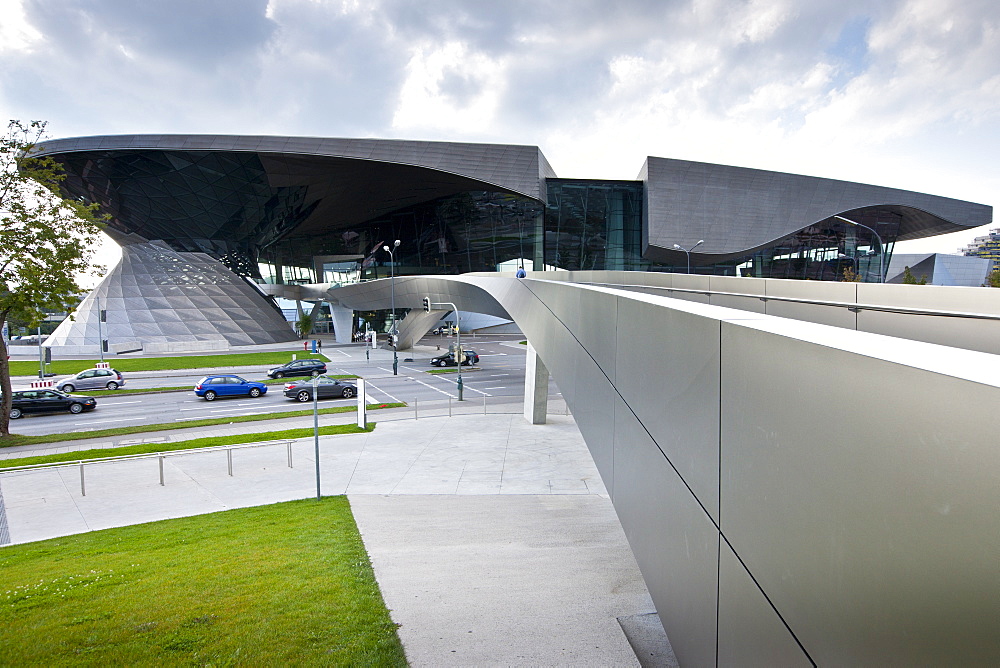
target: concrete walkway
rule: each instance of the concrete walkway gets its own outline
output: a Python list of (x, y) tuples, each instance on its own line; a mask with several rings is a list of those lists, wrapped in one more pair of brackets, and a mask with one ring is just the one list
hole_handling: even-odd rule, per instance
[[(413, 666), (524, 665), (639, 665), (616, 618), (651, 613), (653, 606), (594, 464), (571, 417), (552, 415), (549, 424), (530, 426), (519, 413), (404, 419), (401, 411), (395, 420), (382, 420), (373, 433), (320, 438), (321, 494), (347, 494), (408, 657)], [(313, 439), (303, 439), (292, 444), (290, 469), (286, 445), (234, 450), (230, 477), (226, 452), (189, 452), (164, 458), (162, 486), (157, 458), (86, 466), (84, 496), (78, 467), (0, 474), (0, 509), (5, 509), (8, 540), (19, 543), (112, 527), (315, 496), (316, 474)], [(243, 432), (255, 428), (252, 423), (227, 427)], [(177, 439), (173, 431), (148, 437)]]

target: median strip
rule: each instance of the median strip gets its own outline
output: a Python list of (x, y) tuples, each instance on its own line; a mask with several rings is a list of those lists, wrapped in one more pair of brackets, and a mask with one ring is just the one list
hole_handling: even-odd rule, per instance
[[(260, 432), (226, 436), (206, 437), (181, 441), (147, 443), (108, 448), (93, 449), (0, 460), (0, 469), (22, 466), (66, 463), (120, 456), (128, 456), (169, 452), (268, 441), (298, 439), (313, 436), (315, 432), (312, 427)], [(366, 428), (361, 428), (354, 424), (325, 426), (319, 428), (319, 435), (335, 435), (372, 432), (376, 423), (368, 423)]]
[[(182, 422), (174, 422), (67, 433), (35, 436), (13, 435), (0, 440), (0, 448), (27, 445), (45, 444), (69, 441), (111, 437), (150, 432), (193, 428), (198, 427), (309, 416), (313, 415), (313, 409), (286, 412), (202, 419)], [(353, 412), (358, 409), (353, 406), (340, 406), (321, 409), (317, 412), (322, 415)], [(369, 404), (367, 410), (407, 407), (405, 402)]]

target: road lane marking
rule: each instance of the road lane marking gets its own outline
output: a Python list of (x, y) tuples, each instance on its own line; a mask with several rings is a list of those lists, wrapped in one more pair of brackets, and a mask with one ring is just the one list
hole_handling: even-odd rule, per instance
[[(395, 403), (405, 403), (386, 391), (376, 386), (370, 381), (366, 381), (366, 392), (366, 396), (370, 397), (370, 393), (367, 392), (368, 388), (375, 390), (383, 394), (391, 399)], [(374, 403), (379, 403), (377, 402), (371, 402)]]

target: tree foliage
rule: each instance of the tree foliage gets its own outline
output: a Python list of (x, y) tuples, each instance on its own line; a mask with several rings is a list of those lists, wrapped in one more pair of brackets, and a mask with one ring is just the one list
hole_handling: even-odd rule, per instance
[(987, 277), (986, 281), (984, 285), (986, 287), (1000, 288), (1000, 267), (992, 271)]
[[(45, 133), (46, 123), (39, 121), (24, 122), (11, 120), (0, 142), (0, 327), (11, 318), (34, 325), (44, 318), (44, 311), (65, 311), (73, 305), (75, 294), (81, 290), (76, 282), (78, 276), (102, 270), (90, 264), (104, 218), (97, 212), (97, 205), (61, 196), (59, 186), (66, 177), (60, 165), (50, 158), (32, 157), (32, 150)], [(0, 409), (0, 437), (8, 436), (11, 393), (7, 346), (0, 336), (0, 389), (4, 398)]]
[(919, 280), (913, 274), (909, 266), (905, 266), (902, 279), (902, 284), (917, 285), (927, 285), (927, 277), (925, 273)]

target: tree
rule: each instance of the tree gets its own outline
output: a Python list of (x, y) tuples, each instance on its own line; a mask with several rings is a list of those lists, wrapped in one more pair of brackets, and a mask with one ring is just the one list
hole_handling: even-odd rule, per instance
[[(34, 326), (44, 318), (44, 311), (66, 311), (73, 306), (80, 289), (76, 282), (78, 276), (101, 271), (101, 267), (91, 266), (90, 262), (105, 218), (98, 213), (97, 205), (61, 196), (59, 189), (65, 175), (60, 165), (50, 158), (31, 157), (34, 146), (43, 136), (47, 123), (39, 121), (24, 122), (11, 120), (0, 142), (0, 327), (11, 318)], [(11, 405), (10, 370), (6, 342), (0, 336), (0, 438), (9, 436), (9, 417)]]
[(841, 282), (860, 282), (862, 278), (860, 274), (855, 271), (853, 267), (845, 267), (843, 271)]
[(919, 285), (927, 285), (927, 278), (926, 274), (922, 275), (920, 280), (918, 281), (912, 272), (910, 266), (905, 266), (902, 279), (902, 284)]
[(296, 328), (298, 333), (301, 338), (305, 338), (312, 332), (314, 323), (311, 315), (305, 313), (301, 313), (296, 324)]
[(984, 285), (986, 287), (1000, 288), (1000, 267), (992, 271), (987, 277), (986, 281)]

